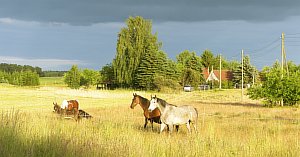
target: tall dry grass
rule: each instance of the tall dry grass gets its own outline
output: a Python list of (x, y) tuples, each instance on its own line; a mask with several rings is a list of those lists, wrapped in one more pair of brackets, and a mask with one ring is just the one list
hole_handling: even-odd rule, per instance
[[(159, 124), (154, 124), (154, 130), (149, 126), (145, 130), (143, 126), (144, 120), (142, 113), (142, 109), (138, 106), (133, 110), (129, 108), (132, 98), (133, 91), (104, 91), (82, 90), (71, 90), (52, 87), (34, 88), (23, 88), (7, 86), (1, 86), (0, 91), (1, 96), (0, 109), (1, 113), (0, 120), (0, 156), (270, 156), (300, 156), (299, 129), (300, 112), (298, 108), (264, 108), (257, 102), (246, 99), (244, 103), (240, 103), (240, 96), (239, 91), (233, 90), (199, 92), (183, 93), (158, 93), (136, 92), (144, 97), (148, 97), (152, 94), (178, 105), (187, 104), (195, 106), (199, 110), (198, 134), (193, 133), (189, 135), (185, 126), (181, 126), (178, 132), (168, 137), (168, 133), (158, 134)], [(95, 117), (90, 120), (84, 119), (78, 122), (71, 119), (65, 119), (53, 113), (52, 102), (56, 101), (60, 102), (63, 98), (69, 99), (73, 98), (79, 100), (81, 109), (85, 110)]]

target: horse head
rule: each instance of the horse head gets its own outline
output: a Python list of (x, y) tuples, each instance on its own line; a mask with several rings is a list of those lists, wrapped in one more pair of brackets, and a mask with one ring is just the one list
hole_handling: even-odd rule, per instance
[(135, 93), (133, 93), (133, 97), (132, 102), (130, 106), (131, 109), (135, 109), (133, 108), (138, 104), (140, 104), (140, 99), (138, 98), (139, 96)]
[(54, 111), (52, 112), (57, 112), (57, 114), (60, 110), (60, 106), (56, 103), (58, 102), (53, 102), (54, 107)]
[(151, 94), (151, 97), (150, 104), (148, 110), (151, 112), (158, 107), (157, 99), (156, 94), (153, 98), (152, 96)]

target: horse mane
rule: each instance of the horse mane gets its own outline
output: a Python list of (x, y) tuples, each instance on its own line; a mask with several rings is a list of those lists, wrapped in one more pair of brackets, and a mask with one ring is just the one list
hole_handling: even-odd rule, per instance
[(145, 98), (139, 95), (136, 95), (141, 98), (141, 104), (147, 104), (147, 108), (148, 106), (149, 108), (150, 102), (147, 98)]
[(174, 106), (177, 107), (177, 105), (170, 104), (165, 101), (165, 100), (158, 98), (157, 97), (157, 101), (160, 102), (163, 107), (166, 107), (166, 105)]

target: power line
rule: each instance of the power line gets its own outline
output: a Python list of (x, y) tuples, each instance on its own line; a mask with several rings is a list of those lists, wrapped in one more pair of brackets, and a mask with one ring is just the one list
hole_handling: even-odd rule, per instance
[[(269, 47), (270, 46), (271, 46), (275, 43), (281, 39), (279, 38), (277, 38), (268, 44), (267, 45), (255, 50), (254, 51), (253, 49), (251, 54), (256, 54)], [(250, 50), (250, 52), (251, 52), (251, 51)]]
[(252, 59), (255, 59), (260, 58), (273, 52), (274, 49), (276, 49), (282, 45), (279, 43), (273, 47), (270, 48), (265, 50), (263, 54), (254, 53), (250, 54), (252, 57)]
[(294, 33), (292, 34), (284, 34), (289, 36), (290, 35), (292, 36), (295, 35), (300, 35), (300, 33)]
[(300, 37), (296, 37), (298, 36), (294, 37), (284, 37), (287, 38), (300, 38)]

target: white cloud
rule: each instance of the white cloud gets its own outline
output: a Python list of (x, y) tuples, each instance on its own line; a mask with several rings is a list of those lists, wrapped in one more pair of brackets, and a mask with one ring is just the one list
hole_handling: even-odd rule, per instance
[(0, 23), (3, 24), (13, 24), (11, 23), (15, 22), (15, 20), (10, 18), (0, 18)]
[[(24, 58), (9, 56), (0, 56), (0, 62), (3, 63), (13, 64), (24, 65), (36, 66), (40, 67), (44, 70), (68, 70), (70, 66), (75, 65), (81, 65), (85, 64), (85, 63), (79, 60), (75, 60), (57, 59), (36, 59)], [(64, 67), (66, 68), (63, 68)]]

